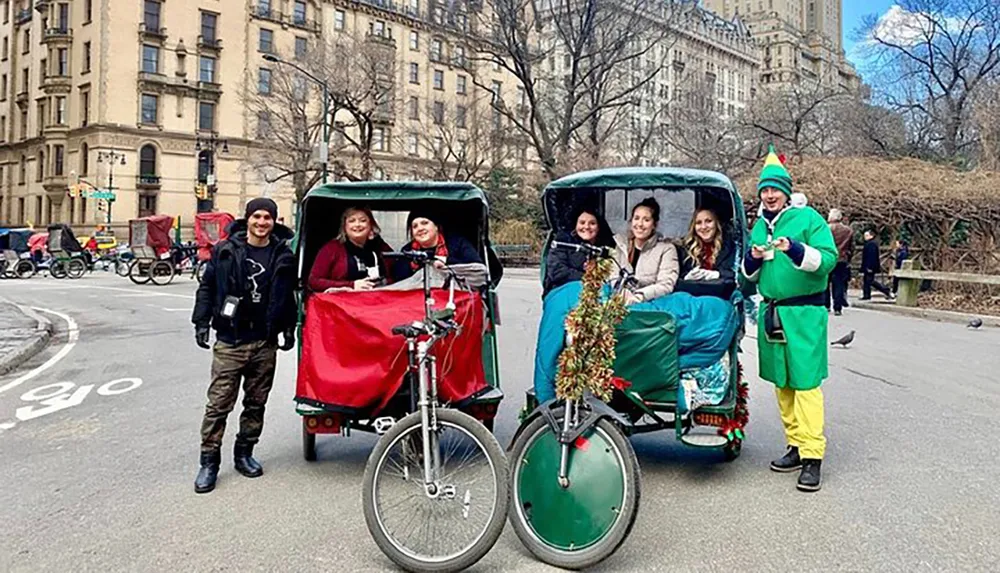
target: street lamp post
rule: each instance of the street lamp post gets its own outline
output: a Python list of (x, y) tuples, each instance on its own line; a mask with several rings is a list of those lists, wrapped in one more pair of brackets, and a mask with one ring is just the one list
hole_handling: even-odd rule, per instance
[[(217, 189), (216, 161), (215, 156), (219, 147), (222, 147), (222, 153), (229, 153), (228, 140), (218, 138), (214, 131), (207, 137), (196, 137), (195, 151), (204, 151), (208, 153), (208, 171), (205, 182), (208, 189), (207, 201), (211, 201), (214, 207), (214, 195)], [(198, 212), (202, 212), (201, 205), (201, 200), (199, 197), (199, 205)]]
[(316, 77), (295, 63), (284, 60), (273, 54), (265, 53), (262, 57), (267, 61), (282, 65), (286, 65), (298, 71), (318, 85), (322, 88), (323, 100), (323, 120), (322, 124), (323, 138), (323, 147), (321, 151), (321, 156), (323, 168), (322, 175), (322, 182), (327, 184), (328, 174), (328, 161), (330, 139), (329, 118), (329, 88), (326, 82)]
[(115, 165), (118, 161), (122, 165), (126, 164), (125, 154), (122, 152), (118, 152), (113, 149), (109, 151), (98, 151), (97, 163), (108, 162), (109, 166), (108, 184), (107, 191), (110, 195), (106, 200), (108, 205), (107, 214), (107, 225), (110, 230), (112, 219), (112, 209), (115, 198), (113, 180), (113, 173)]

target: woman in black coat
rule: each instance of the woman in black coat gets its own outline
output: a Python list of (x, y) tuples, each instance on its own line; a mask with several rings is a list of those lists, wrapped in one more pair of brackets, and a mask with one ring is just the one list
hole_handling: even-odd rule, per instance
[[(587, 260), (587, 253), (583, 251), (576, 251), (565, 248), (550, 248), (546, 260), (546, 270), (543, 282), (543, 298), (553, 289), (569, 282), (581, 280), (584, 272), (584, 266)], [(561, 242), (574, 243), (588, 243), (599, 246), (614, 247), (613, 233), (605, 220), (595, 210), (587, 208), (581, 208), (574, 213), (574, 230), (568, 233), (562, 232), (557, 235), (556, 240)]]

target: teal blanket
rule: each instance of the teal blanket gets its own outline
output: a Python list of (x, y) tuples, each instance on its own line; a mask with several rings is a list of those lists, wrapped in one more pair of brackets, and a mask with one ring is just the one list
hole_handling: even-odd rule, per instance
[[(634, 305), (630, 309), (668, 312), (675, 319), (678, 342), (679, 368), (684, 370), (711, 366), (719, 360), (728, 349), (738, 328), (741, 318), (733, 301), (712, 297), (696, 297), (684, 292), (677, 292), (664, 297)], [(565, 333), (564, 323), (567, 315), (578, 303), (582, 283), (574, 281), (553, 289), (543, 300), (543, 312), (537, 339), (534, 373), (534, 387), (539, 403), (555, 398), (554, 385), (559, 355), (563, 348)], [(677, 380), (664, 382), (672, 386), (676, 385)]]

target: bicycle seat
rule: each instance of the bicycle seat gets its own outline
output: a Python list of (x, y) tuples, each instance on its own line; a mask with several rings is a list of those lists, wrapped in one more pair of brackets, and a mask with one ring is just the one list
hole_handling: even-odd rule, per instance
[(424, 331), (412, 324), (407, 324), (405, 325), (400, 325), (396, 326), (391, 329), (392, 334), (397, 335), (401, 335), (407, 338), (416, 338)]

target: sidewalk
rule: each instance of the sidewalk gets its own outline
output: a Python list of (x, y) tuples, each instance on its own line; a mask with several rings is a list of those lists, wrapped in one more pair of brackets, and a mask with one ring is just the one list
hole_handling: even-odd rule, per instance
[(52, 322), (28, 308), (0, 298), (0, 375), (6, 374), (36, 354), (44, 348), (50, 339), (52, 328)]
[[(862, 294), (861, 290), (848, 290), (848, 302), (851, 308), (880, 311), (941, 322), (947, 322), (966, 325), (974, 317), (981, 318), (984, 327), (1000, 327), (1000, 317), (995, 316), (970, 314), (919, 307), (905, 307), (897, 306), (894, 302), (887, 300), (879, 293), (873, 293), (871, 300), (865, 301), (860, 300)], [(845, 308), (845, 312), (850, 310)]]

